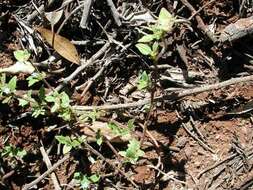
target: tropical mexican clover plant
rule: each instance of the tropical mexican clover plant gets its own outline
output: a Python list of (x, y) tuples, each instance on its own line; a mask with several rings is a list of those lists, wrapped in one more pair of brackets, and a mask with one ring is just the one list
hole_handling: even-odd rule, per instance
[(149, 56), (152, 60), (156, 60), (159, 52), (159, 42), (161, 42), (167, 33), (171, 31), (173, 29), (173, 25), (177, 22), (177, 19), (170, 14), (165, 8), (162, 8), (159, 14), (157, 22), (155, 24), (145, 28), (151, 33), (146, 34), (138, 40), (138, 42), (136, 45), (137, 49), (144, 55), (145, 55)]

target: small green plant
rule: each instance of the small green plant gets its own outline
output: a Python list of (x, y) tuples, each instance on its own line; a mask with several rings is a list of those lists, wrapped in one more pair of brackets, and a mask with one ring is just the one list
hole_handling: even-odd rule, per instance
[(30, 75), (32, 76), (30, 76), (26, 79), (28, 82), (28, 87), (30, 87), (36, 83), (43, 80), (46, 76), (47, 75), (43, 72), (41, 73), (37, 73), (35, 72)]
[(148, 75), (146, 71), (142, 71), (144, 72), (140, 73), (138, 78), (137, 85), (138, 90), (141, 90), (150, 88), (151, 84), (151, 79), (149, 75)]
[(7, 84), (6, 81), (6, 77), (4, 73), (1, 78), (0, 91), (0, 97), (4, 97), (3, 101), (1, 102), (4, 103), (10, 103), (10, 101), (13, 97), (14, 94), (16, 90), (17, 81), (17, 77), (16, 76), (12, 77), (10, 81)]
[(162, 8), (159, 14), (157, 22), (155, 24), (148, 27), (145, 29), (148, 29), (151, 33), (145, 35), (139, 39), (137, 44), (136, 45), (137, 49), (144, 55), (148, 55), (152, 60), (156, 60), (157, 56), (159, 52), (159, 42), (162, 41), (165, 35), (172, 30), (174, 25), (177, 21), (177, 19), (170, 14), (165, 8)]
[(83, 113), (83, 111), (79, 118), (80, 121), (82, 122), (86, 122), (91, 120), (92, 124), (93, 123), (100, 117), (101, 113), (101, 111), (98, 111), (95, 109), (92, 111), (87, 112)]
[(96, 174), (94, 174), (88, 177), (88, 176), (83, 174), (79, 172), (75, 172), (74, 175), (74, 179), (80, 184), (81, 188), (85, 190), (89, 188), (90, 188), (91, 184), (97, 184), (99, 182), (100, 178), (100, 176)]
[(60, 94), (57, 92), (52, 93), (54, 94), (45, 97), (45, 100), (50, 103), (53, 103), (53, 106), (52, 106), (50, 111), (53, 113), (57, 112), (59, 114), (59, 118), (60, 117), (67, 121), (70, 121), (72, 117), (71, 117), (73, 113), (70, 105), (70, 101), (69, 97), (65, 92), (61, 92)]
[(109, 122), (107, 125), (107, 127), (109, 127), (115, 135), (123, 136), (130, 135), (130, 134), (134, 129), (135, 128), (134, 123), (134, 119), (132, 119), (128, 121), (127, 128), (124, 128), (119, 126), (113, 122)]
[(12, 145), (6, 145), (1, 152), (1, 157), (9, 157), (13, 158), (13, 157), (22, 159), (27, 153), (26, 151), (20, 148), (16, 147), (15, 147)]
[(126, 159), (126, 162), (130, 162), (130, 163), (134, 164), (138, 161), (139, 157), (140, 157), (144, 156), (145, 152), (140, 149), (140, 142), (135, 139), (132, 139), (131, 141), (130, 139), (127, 150), (123, 151), (121, 151), (118, 153)]
[(55, 136), (56, 139), (59, 143), (64, 145), (63, 148), (63, 154), (65, 154), (69, 152), (74, 148), (74, 149), (79, 148), (81, 148), (81, 145), (85, 140), (84, 136), (79, 137), (71, 138), (68, 136), (63, 136), (59, 135), (61, 136)]
[(100, 146), (103, 142), (103, 135), (101, 134), (101, 130), (99, 129), (96, 133), (96, 143)]
[(28, 51), (29, 50), (24, 49), (26, 50), (18, 50), (14, 51), (14, 54), (13, 52), (15, 59), (16, 57), (16, 60), (20, 62), (24, 62), (28, 61), (31, 55)]

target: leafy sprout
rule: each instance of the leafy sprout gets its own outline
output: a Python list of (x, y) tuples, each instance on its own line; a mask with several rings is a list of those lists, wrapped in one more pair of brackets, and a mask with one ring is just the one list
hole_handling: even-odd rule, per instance
[(125, 157), (126, 161), (126, 162), (130, 162), (130, 163), (134, 164), (138, 161), (139, 157), (140, 157), (144, 156), (145, 152), (140, 149), (140, 142), (135, 139), (133, 139), (129, 141), (128, 148), (124, 151), (120, 151), (119, 154), (124, 157)]
[(89, 186), (92, 184), (97, 184), (99, 182), (100, 178), (100, 176), (96, 174), (94, 174), (88, 177), (88, 176), (83, 174), (80, 172), (75, 172), (74, 175), (74, 179), (80, 184), (81, 188), (85, 190), (91, 187)]
[(64, 145), (63, 148), (63, 154), (65, 154), (69, 152), (74, 148), (80, 148), (82, 143), (86, 140), (85, 139), (83, 136), (76, 138), (78, 137), (72, 138), (68, 136), (64, 136), (60, 135), (59, 136), (55, 136), (56, 139), (59, 143)]
[(175, 17), (174, 17), (164, 8), (162, 8), (159, 14), (158, 19), (155, 24), (148, 27), (147, 28), (151, 33), (152, 34), (147, 34), (143, 36), (139, 39), (137, 44), (135, 45), (138, 50), (144, 55), (149, 56), (152, 60), (156, 60), (156, 58), (159, 52), (159, 41), (160, 41), (164, 38), (165, 34), (171, 31), (176, 21)]

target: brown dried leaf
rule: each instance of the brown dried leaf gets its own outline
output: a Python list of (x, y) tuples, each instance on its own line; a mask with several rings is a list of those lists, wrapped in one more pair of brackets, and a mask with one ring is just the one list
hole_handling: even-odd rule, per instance
[[(68, 39), (57, 34), (55, 34), (54, 39), (54, 45), (53, 47), (57, 53), (58, 53), (63, 57), (69, 61), (78, 64), (80, 64), (80, 59), (77, 51), (75, 47)], [(50, 30), (40, 27), (36, 29), (46, 41), (52, 46), (53, 34)]]

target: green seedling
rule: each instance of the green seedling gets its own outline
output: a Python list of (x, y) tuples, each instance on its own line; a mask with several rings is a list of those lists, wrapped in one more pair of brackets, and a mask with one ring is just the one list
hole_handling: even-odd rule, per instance
[(30, 75), (32, 76), (30, 76), (26, 79), (28, 82), (28, 87), (30, 87), (36, 83), (42, 81), (46, 76), (47, 75), (43, 72), (41, 73), (37, 73), (35, 72)]
[(91, 120), (93, 124), (100, 116), (101, 114), (101, 112), (96, 110), (95, 108), (93, 111), (82, 113), (79, 118), (80, 121), (82, 122), (86, 122)]
[(130, 162), (130, 163), (134, 164), (138, 161), (139, 157), (140, 157), (144, 156), (145, 152), (140, 149), (140, 142), (135, 139), (132, 139), (131, 141), (130, 139), (127, 150), (123, 151), (121, 151), (118, 153), (126, 159), (126, 162)]
[(0, 97), (4, 97), (3, 101), (1, 102), (4, 103), (10, 103), (10, 101), (13, 97), (14, 92), (15, 94), (17, 82), (17, 78), (16, 76), (12, 77), (10, 81), (7, 84), (6, 81), (5, 74), (3, 74), (1, 78), (0, 91)]
[(45, 100), (50, 103), (53, 103), (53, 106), (52, 106), (50, 111), (53, 113), (57, 112), (60, 115), (58, 116), (62, 118), (66, 121), (70, 121), (72, 117), (71, 117), (73, 113), (70, 105), (70, 101), (69, 97), (65, 92), (61, 92), (60, 94), (57, 92), (52, 93), (54, 94), (45, 97)]
[(74, 175), (74, 179), (80, 184), (81, 188), (85, 190), (90, 188), (91, 184), (97, 184), (99, 182), (100, 178), (100, 176), (96, 174), (94, 174), (88, 177), (88, 176), (83, 174), (79, 172), (75, 172)]
[(146, 71), (142, 71), (144, 72), (140, 73), (138, 78), (137, 85), (138, 90), (142, 90), (150, 88), (151, 84), (151, 80), (149, 75), (148, 75)]
[(148, 29), (151, 33), (145, 35), (139, 39), (137, 45), (136, 43), (136, 48), (144, 55), (145, 55), (149, 56), (152, 60), (156, 60), (157, 56), (159, 53), (159, 42), (161, 42), (166, 34), (172, 30), (175, 23), (176, 23), (177, 19), (170, 14), (165, 8), (162, 8), (159, 14), (158, 19), (155, 24), (148, 27), (145, 29)]
[(109, 122), (107, 125), (107, 127), (109, 127), (112, 131), (112, 133), (119, 136), (123, 136), (130, 135), (131, 133), (134, 129), (135, 128), (134, 123), (134, 119), (132, 119), (128, 121), (127, 128), (124, 128), (119, 126), (113, 122)]
[(16, 147), (15, 147), (12, 145), (6, 145), (1, 152), (1, 157), (9, 157), (13, 158), (13, 157), (22, 159), (27, 153), (26, 151), (20, 148)]
[(56, 139), (59, 143), (64, 145), (63, 148), (63, 154), (65, 154), (69, 152), (73, 149), (81, 148), (81, 145), (85, 140), (84, 136), (79, 137), (71, 138), (68, 136), (63, 136), (59, 135), (61, 136), (55, 136)]

